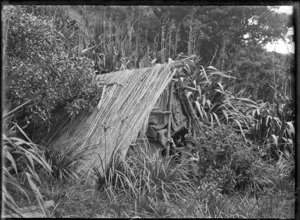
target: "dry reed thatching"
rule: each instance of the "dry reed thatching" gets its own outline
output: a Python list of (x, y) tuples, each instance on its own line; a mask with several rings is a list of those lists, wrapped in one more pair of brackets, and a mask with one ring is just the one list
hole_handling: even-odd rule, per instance
[(97, 167), (101, 174), (109, 163), (114, 152), (120, 151), (124, 157), (130, 144), (134, 141), (148, 118), (150, 113), (159, 97), (172, 79), (176, 71), (174, 68), (174, 61), (164, 65), (160, 64), (147, 68), (121, 71), (98, 76), (99, 85), (104, 85), (101, 99), (95, 111), (91, 113), (85, 113), (76, 118), (75, 121), (68, 124), (67, 129), (61, 131), (61, 136), (53, 140), (51, 144), (62, 149), (75, 145), (77, 150), (85, 149), (89, 150), (86, 162), (80, 169), (90, 175), (93, 167)]

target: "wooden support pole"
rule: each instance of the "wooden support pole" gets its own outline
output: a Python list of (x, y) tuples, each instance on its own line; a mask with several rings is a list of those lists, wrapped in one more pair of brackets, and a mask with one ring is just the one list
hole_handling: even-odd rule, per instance
[(196, 112), (195, 112), (191, 102), (190, 101), (187, 94), (186, 89), (186, 87), (185, 89), (183, 83), (181, 79), (178, 80), (178, 81), (180, 85), (180, 86), (184, 88), (183, 91), (185, 98), (188, 104), (188, 107), (191, 113), (192, 118), (196, 124), (198, 128), (199, 132), (201, 129), (201, 128), (203, 125), (200, 121), (196, 114)]
[[(169, 114), (168, 126), (167, 137), (168, 142), (167, 145), (167, 159), (170, 155), (170, 149), (171, 131), (172, 115), (173, 114)], [(172, 112), (172, 107), (173, 93), (174, 83), (172, 80), (170, 83), (169, 96), (168, 111), (171, 112)]]

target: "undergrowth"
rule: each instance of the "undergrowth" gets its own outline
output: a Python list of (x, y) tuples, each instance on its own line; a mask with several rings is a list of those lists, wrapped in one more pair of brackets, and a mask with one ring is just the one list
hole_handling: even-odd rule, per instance
[[(221, 163), (224, 168), (220, 171), (216, 167), (207, 169), (211, 175), (207, 175), (194, 179), (188, 176), (183, 164), (175, 164), (171, 162), (173, 158), (163, 159), (148, 155), (140, 148), (130, 149), (126, 159), (122, 159), (116, 154), (113, 163), (104, 176), (95, 171), (96, 182), (85, 182), (82, 176), (66, 183), (47, 174), (41, 177), (43, 183), (41, 192), (46, 200), (54, 200), (56, 205), (50, 212), (52, 217), (95, 217), (99, 218), (118, 217), (125, 218), (142, 217), (154, 217), (229, 218), (294, 218), (294, 185), (293, 178), (288, 174), (293, 166), (283, 155), (278, 162), (263, 168), (263, 174), (254, 169), (262, 169), (261, 165), (267, 165), (266, 161), (252, 161), (247, 167), (240, 160), (247, 160), (247, 153), (233, 152), (231, 157)], [(242, 174), (235, 174), (230, 176), (238, 167), (250, 173), (248, 181), (244, 181), (245, 187), (240, 187), (239, 183), (243, 180)], [(232, 182), (232, 184), (222, 184), (221, 180)]]
[[(52, 166), (60, 167), (55, 174), (43, 173), (39, 174), (41, 181), (40, 191), (44, 201), (54, 200), (55, 206), (49, 210), (49, 217), (95, 217), (99, 218), (118, 217), (124, 218), (143, 217), (150, 217), (233, 218), (294, 218), (294, 181), (293, 177), (294, 159), (292, 154), (282, 153), (280, 158), (277, 162), (263, 160), (257, 152), (251, 143), (244, 143), (239, 135), (233, 132), (230, 127), (225, 126), (206, 133), (206, 139), (202, 139), (200, 153), (199, 171), (200, 175), (198, 179), (189, 176), (184, 164), (173, 163), (173, 157), (163, 158), (148, 154), (141, 147), (130, 149), (125, 159), (121, 159), (118, 154), (114, 155), (113, 161), (104, 176), (95, 168), (95, 181), (85, 181), (84, 176), (76, 175), (77, 164), (83, 162), (84, 156), (83, 152), (78, 151), (71, 153), (67, 150), (65, 155), (59, 155), (67, 161), (57, 159), (56, 165), (53, 161), (56, 153), (46, 159), (52, 158)], [(24, 196), (17, 194), (12, 194), (19, 207), (28, 206), (28, 201)], [(32, 200), (31, 204), (37, 203)]]

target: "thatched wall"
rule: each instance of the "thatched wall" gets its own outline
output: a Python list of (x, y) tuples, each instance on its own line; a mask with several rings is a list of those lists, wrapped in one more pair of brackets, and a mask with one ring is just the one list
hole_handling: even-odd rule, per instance
[(90, 151), (86, 164), (80, 168), (86, 172), (91, 175), (92, 167), (96, 167), (102, 172), (101, 160), (105, 167), (109, 162), (114, 151), (121, 150), (124, 156), (129, 146), (136, 138), (146, 119), (147, 120), (151, 111), (160, 95), (172, 79), (175, 72), (173, 69), (173, 64), (167, 64), (163, 65), (159, 64), (153, 67), (140, 69), (121, 71), (98, 76), (99, 85), (104, 85), (102, 96), (97, 108), (91, 113), (82, 114), (62, 130), (60, 135), (51, 142), (51, 145), (64, 148), (68, 147), (77, 146), (76, 149), (86, 149)]

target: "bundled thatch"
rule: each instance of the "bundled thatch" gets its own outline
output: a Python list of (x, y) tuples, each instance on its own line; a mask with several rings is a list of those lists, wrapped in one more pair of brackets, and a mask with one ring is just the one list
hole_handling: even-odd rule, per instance
[(104, 86), (101, 99), (95, 111), (91, 113), (85, 113), (78, 117), (74, 121), (69, 123), (64, 130), (60, 131), (60, 136), (51, 141), (52, 146), (64, 148), (76, 146), (77, 150), (83, 149), (90, 150), (86, 164), (80, 167), (89, 174), (94, 166), (102, 172), (109, 162), (113, 153), (120, 150), (125, 155), (129, 146), (136, 138), (143, 125), (148, 118), (151, 111), (159, 97), (168, 84), (172, 79), (175, 73), (174, 63), (170, 63), (163, 65), (159, 64), (149, 68), (121, 71), (98, 76), (99, 86)]

